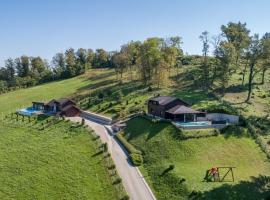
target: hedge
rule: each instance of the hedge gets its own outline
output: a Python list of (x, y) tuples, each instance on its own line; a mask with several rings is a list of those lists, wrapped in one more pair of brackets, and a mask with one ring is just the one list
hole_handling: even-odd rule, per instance
[(122, 134), (123, 133), (120, 133), (116, 135), (116, 137), (120, 143), (124, 146), (128, 153), (131, 160), (134, 165), (139, 166), (143, 163), (143, 161), (142, 152), (138, 150), (126, 140)]

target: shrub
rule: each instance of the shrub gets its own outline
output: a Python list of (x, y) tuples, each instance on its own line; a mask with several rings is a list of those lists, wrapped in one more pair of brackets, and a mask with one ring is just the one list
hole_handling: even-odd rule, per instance
[(103, 145), (103, 151), (106, 152), (108, 151), (108, 145), (109, 144), (105, 143)]
[(123, 181), (122, 180), (121, 178), (117, 178), (113, 183), (114, 184), (119, 184)]
[(97, 140), (100, 139), (100, 136), (98, 135), (94, 137), (93, 140)]
[(118, 140), (125, 148), (129, 154), (129, 157), (134, 165), (136, 166), (140, 166), (143, 162), (143, 158), (141, 154), (142, 154), (141, 151), (138, 150), (125, 139), (121, 134), (122, 133), (120, 133), (116, 135), (116, 137)]
[(130, 199), (128, 195), (125, 195), (125, 196), (120, 199), (122, 200), (129, 200)]
[(111, 101), (108, 105), (108, 109), (109, 108), (113, 106), (113, 103)]
[(133, 154), (133, 153), (137, 154), (141, 154), (141, 151), (138, 150), (132, 145), (123, 137), (121, 133), (120, 133), (116, 135), (116, 137), (121, 143), (125, 148), (129, 154)]
[(113, 114), (111, 118), (113, 119), (111, 120), (115, 120), (118, 119), (119, 115), (120, 117), (119, 113), (114, 113), (116, 114)]
[(85, 120), (86, 119), (82, 118), (81, 125), (85, 125)]
[(115, 169), (116, 166), (113, 164), (107, 168), (110, 170)]
[(103, 93), (99, 93), (98, 96), (99, 99), (103, 99), (104, 96)]
[(143, 164), (143, 158), (141, 154), (132, 153), (131, 155), (130, 153), (130, 158), (132, 162), (135, 166), (139, 166)]

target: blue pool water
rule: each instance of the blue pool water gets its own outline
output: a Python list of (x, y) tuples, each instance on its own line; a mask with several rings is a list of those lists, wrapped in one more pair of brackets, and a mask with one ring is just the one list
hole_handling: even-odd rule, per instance
[(28, 108), (22, 109), (18, 111), (19, 114), (27, 116), (31, 116), (36, 113), (40, 111), (34, 109), (31, 107)]
[(199, 126), (197, 127), (205, 126), (209, 126), (210, 124), (211, 123), (204, 121), (200, 121), (202, 122), (175, 122), (175, 124), (183, 127), (194, 127)]

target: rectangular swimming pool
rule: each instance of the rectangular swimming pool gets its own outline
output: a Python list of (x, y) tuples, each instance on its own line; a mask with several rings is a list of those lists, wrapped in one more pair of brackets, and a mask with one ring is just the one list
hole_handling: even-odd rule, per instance
[(202, 121), (198, 122), (174, 122), (175, 124), (180, 126), (183, 127), (197, 127), (210, 126), (211, 124), (211, 122), (207, 121)]
[(35, 114), (42, 113), (38, 110), (36, 110), (31, 107), (29, 107), (27, 108), (21, 109), (17, 111), (19, 114), (26, 116), (31, 116)]

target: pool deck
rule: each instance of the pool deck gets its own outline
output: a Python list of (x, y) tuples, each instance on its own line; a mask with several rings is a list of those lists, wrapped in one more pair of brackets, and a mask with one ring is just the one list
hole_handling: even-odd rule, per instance
[(172, 122), (175, 126), (185, 129), (220, 129), (224, 128), (229, 124), (212, 124), (211, 121), (206, 121), (205, 123), (207, 124), (199, 124), (204, 122), (198, 122), (198, 124), (191, 124), (189, 125), (187, 121), (186, 126), (184, 122)]

